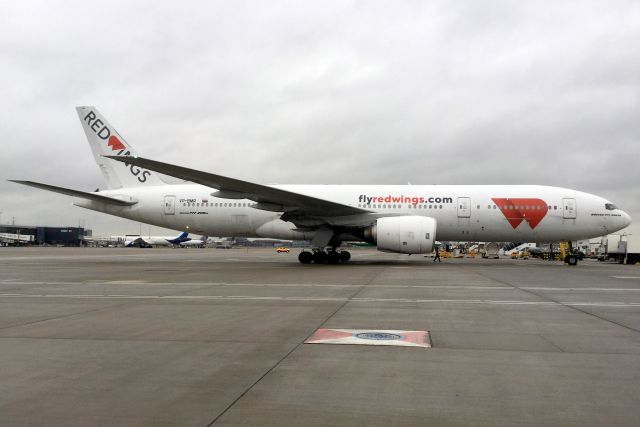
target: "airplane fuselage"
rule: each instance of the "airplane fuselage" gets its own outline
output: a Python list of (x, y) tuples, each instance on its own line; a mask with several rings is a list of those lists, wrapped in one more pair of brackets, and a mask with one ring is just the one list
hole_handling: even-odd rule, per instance
[[(436, 236), (439, 241), (501, 241), (542, 242), (583, 239), (605, 235), (625, 227), (631, 221), (627, 214), (616, 208), (607, 207), (608, 201), (592, 194), (557, 187), (520, 185), (278, 185), (273, 187), (368, 210), (371, 214), (332, 218), (330, 225), (353, 227), (355, 221), (362, 226), (380, 217), (399, 216), (422, 216), (434, 218), (437, 222)], [(87, 200), (76, 202), (78, 206), (166, 228), (217, 236), (265, 237), (298, 240), (311, 240), (315, 232), (301, 227), (280, 219), (282, 212), (256, 209), (255, 202), (245, 199), (234, 200), (213, 197), (211, 188), (195, 184), (183, 184), (149, 187), (134, 187), (103, 191), (98, 194), (138, 201), (130, 206), (118, 206)]]

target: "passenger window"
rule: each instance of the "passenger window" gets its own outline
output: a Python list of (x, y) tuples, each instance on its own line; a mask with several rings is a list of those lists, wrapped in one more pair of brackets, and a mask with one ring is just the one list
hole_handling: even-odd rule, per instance
[(553, 209), (554, 207), (554, 210), (557, 210), (557, 205), (554, 205)]

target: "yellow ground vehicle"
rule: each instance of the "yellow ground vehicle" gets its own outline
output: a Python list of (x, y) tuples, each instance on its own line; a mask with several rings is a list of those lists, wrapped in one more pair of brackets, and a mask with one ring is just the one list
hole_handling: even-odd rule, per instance
[(283, 247), (278, 247), (277, 249), (276, 247), (276, 252), (279, 253), (288, 253), (290, 252), (289, 248)]

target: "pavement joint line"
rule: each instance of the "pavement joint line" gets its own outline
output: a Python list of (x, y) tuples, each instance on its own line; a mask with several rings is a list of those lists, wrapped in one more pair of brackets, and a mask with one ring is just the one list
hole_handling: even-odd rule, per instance
[(377, 302), (400, 303), (433, 303), (511, 305), (571, 306), (620, 307), (640, 307), (640, 302), (611, 301), (607, 302), (559, 301), (546, 300), (541, 301), (475, 299), (426, 299), (351, 297), (322, 297), (300, 296), (262, 296), (240, 295), (147, 295), (95, 294), (0, 294), (0, 298), (27, 298), (82, 299), (121, 299), (144, 300), (226, 300), (277, 301), (306, 301), (329, 302), (337, 301), (348, 302)]
[[(566, 304), (535, 292), (531, 290), (525, 289), (501, 280), (493, 278), (482, 273), (476, 272), (481, 276), (499, 283), (505, 284), (521, 290), (535, 296), (561, 305), (577, 311), (605, 322), (613, 324), (623, 328), (640, 334), (640, 330), (612, 320), (603, 317), (594, 313), (578, 308), (581, 306), (593, 306), (593, 304), (584, 303), (582, 304)], [(629, 303), (624, 306), (630, 307), (640, 305), (639, 303)]]
[(564, 349), (563, 349), (557, 345), (543, 334), (537, 333), (539, 334), (534, 334), (536, 335), (544, 341), (551, 345), (553, 347), (559, 350), (560, 352), (565, 353)]
[[(136, 338), (115, 338), (111, 337), (95, 338), (71, 337), (50, 337), (28, 336), (0, 336), (0, 340), (35, 340), (68, 341), (121, 342), (129, 342), (162, 343), (166, 342), (175, 343), (187, 343), (210, 344), (222, 343), (235, 344), (254, 344), (257, 342), (260, 344), (271, 344), (275, 345), (282, 344), (282, 341), (229, 340), (227, 339), (202, 340), (194, 339), (158, 339)], [(559, 353), (559, 352), (571, 354), (594, 354), (593, 352), (573, 351), (566, 351), (559, 348), (552, 342), (548, 342), (553, 346), (559, 349), (559, 351), (534, 350), (520, 349), (480, 348), (473, 348), (472, 351), (491, 352), (503, 352), (507, 351), (511, 352), (534, 353)], [(596, 354), (617, 355), (638, 355), (638, 352), (616, 352), (600, 351)], [(448, 347), (440, 347), (451, 351), (470, 350), (466, 348)], [(433, 333), (451, 332), (452, 331), (434, 330), (429, 331)], [(434, 337), (430, 336), (433, 347), (435, 347)], [(525, 334), (539, 336), (544, 339), (545, 337), (539, 334)], [(297, 344), (297, 342), (291, 344)]]
[(597, 292), (604, 291), (616, 291), (614, 292), (623, 291), (640, 291), (640, 288), (591, 288), (587, 287), (581, 288), (570, 287), (572, 288), (554, 287), (519, 287), (516, 289), (531, 290), (538, 290), (561, 291), (599, 291)]
[[(218, 282), (154, 282), (116, 280), (118, 281), (93, 281), (71, 282), (48, 282), (40, 281), (18, 282), (6, 282), (7, 284), (16, 285), (34, 286), (43, 285), (63, 286), (98, 285), (135, 285), (158, 286), (192, 286), (263, 287), (307, 287), (311, 288), (315, 287), (340, 288), (358, 288), (362, 285), (352, 284), (324, 284), (286, 283), (240, 283)], [(640, 288), (628, 288), (582, 287), (578, 288), (574, 287), (555, 287), (521, 286), (517, 285), (511, 286), (460, 285), (387, 285), (382, 284), (378, 285), (369, 285), (368, 288), (387, 288), (392, 289), (405, 288), (428, 289), (467, 289), (490, 290), (537, 290), (560, 291), (625, 291), (640, 292)], [(19, 287), (13, 288), (7, 290), (19, 289)]]
[(132, 301), (119, 304), (112, 304), (105, 307), (100, 307), (93, 309), (62, 315), (37, 320), (24, 323), (15, 324), (11, 324), (0, 327), (0, 330), (4, 330), (19, 327), (29, 326), (54, 320), (58, 320), (84, 314), (93, 313), (113, 308), (136, 303), (136, 301)]
[(213, 419), (206, 427), (210, 427), (219, 419), (241, 399), (255, 386), (260, 382), (275, 369), (295, 351), (303, 345), (306, 340), (310, 338), (317, 329), (321, 328), (347, 304), (351, 298), (355, 297), (359, 293), (368, 285), (374, 281), (378, 276), (377, 271), (374, 271), (368, 281), (355, 291), (351, 297), (343, 302), (332, 312), (317, 326), (307, 336), (307, 337), (298, 343), (259, 378), (252, 384), (248, 387), (235, 399), (217, 415)]
[[(42, 323), (54, 320), (58, 320), (91, 313), (94, 313), (110, 309), (127, 305), (141, 304), (147, 300), (138, 298), (134, 301), (125, 302), (118, 304), (111, 304), (106, 306), (79, 312), (61, 315), (18, 324), (11, 324), (3, 326), (0, 326), (0, 330), (4, 330), (16, 327), (30, 326), (35, 324)], [(193, 289), (189, 289), (184, 291), (187, 292), (193, 291)], [(2, 295), (0, 293), (0, 298)]]
[[(212, 344), (219, 343), (256, 344), (254, 343), (278, 345), (284, 343), (281, 341), (267, 341), (245, 340), (215, 339), (210, 340), (192, 339), (180, 339), (162, 338), (158, 339), (138, 338), (120, 338), (108, 337), (94, 338), (72, 337), (52, 337), (30, 336), (4, 336), (0, 335), (0, 340), (54, 340), (93, 341), (109, 341), (132, 342), (167, 342), (190, 343)], [(297, 344), (297, 340), (296, 342), (283, 342), (286, 344)]]

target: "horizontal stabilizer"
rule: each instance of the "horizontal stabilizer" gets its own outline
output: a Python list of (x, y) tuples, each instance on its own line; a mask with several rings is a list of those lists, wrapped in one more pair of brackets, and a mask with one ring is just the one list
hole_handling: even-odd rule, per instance
[(89, 200), (117, 205), (126, 206), (134, 205), (138, 201), (128, 201), (93, 193), (76, 190), (30, 181), (16, 180), (9, 180), (9, 181), (45, 190), (63, 194), (79, 198), (87, 199)]

